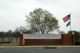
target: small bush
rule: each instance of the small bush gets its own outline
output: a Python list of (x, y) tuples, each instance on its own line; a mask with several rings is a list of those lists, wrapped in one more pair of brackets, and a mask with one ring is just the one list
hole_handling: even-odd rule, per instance
[(80, 45), (80, 40), (76, 40), (78, 41), (75, 41), (75, 45)]

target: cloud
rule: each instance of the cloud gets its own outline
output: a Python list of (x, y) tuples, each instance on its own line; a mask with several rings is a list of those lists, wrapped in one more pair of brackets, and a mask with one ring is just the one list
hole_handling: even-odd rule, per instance
[(72, 22), (74, 25), (80, 25), (80, 18), (76, 19), (73, 19)]
[[(66, 28), (65, 24), (62, 19), (62, 18), (71, 12), (71, 14), (72, 22), (75, 24), (72, 24), (73, 28), (74, 29), (76, 29), (74, 26), (76, 25), (77, 28), (77, 30), (79, 30), (78, 27), (80, 26), (79, 21), (80, 23), (79, 19), (80, 21), (80, 14), (79, 16), (80, 12), (80, 9), (79, 11), (80, 7), (80, 0), (0, 0), (0, 23), (1, 27), (0, 25), (0, 31), (3, 30), (3, 32), (5, 27), (7, 29), (5, 30), (11, 29), (15, 30), (12, 28), (16, 28), (18, 26), (22, 25), (26, 25), (25, 22), (25, 18), (26, 20), (25, 16), (27, 13), (27, 15), (36, 8), (41, 8), (47, 10), (52, 13), (54, 17), (55, 17), (59, 20), (59, 24), (61, 28), (61, 29), (67, 31), (65, 30), (70, 30)], [(7, 27), (8, 23), (10, 26)], [(18, 24), (20, 25), (17, 25)]]

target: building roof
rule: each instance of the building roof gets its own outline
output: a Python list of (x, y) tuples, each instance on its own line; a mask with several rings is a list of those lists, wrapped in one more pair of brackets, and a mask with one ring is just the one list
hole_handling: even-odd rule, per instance
[(23, 38), (26, 39), (61, 39), (61, 34), (23, 34)]

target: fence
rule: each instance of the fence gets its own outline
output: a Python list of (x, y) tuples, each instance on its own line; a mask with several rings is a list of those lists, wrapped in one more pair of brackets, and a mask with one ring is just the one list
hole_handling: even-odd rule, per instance
[(19, 44), (19, 38), (11, 37), (0, 37), (0, 46), (18, 46)]

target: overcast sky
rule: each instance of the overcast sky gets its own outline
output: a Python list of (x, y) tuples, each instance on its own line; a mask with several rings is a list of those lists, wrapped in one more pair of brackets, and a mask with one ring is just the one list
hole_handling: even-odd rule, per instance
[(66, 23), (63, 22), (63, 17), (71, 13), (72, 26), (72, 30), (76, 30), (80, 31), (80, 0), (0, 0), (0, 31), (2, 31), (15, 30), (16, 28), (17, 27), (22, 26), (26, 26), (26, 20), (25, 22), (26, 18), (26, 14), (29, 15), (29, 13), (35, 9), (36, 8), (41, 8), (46, 10), (52, 13), (54, 17), (56, 17), (57, 20), (58, 18), (59, 22), (60, 30), (62, 31), (66, 31), (70, 30), (70, 28), (69, 30), (70, 26), (66, 27)]

